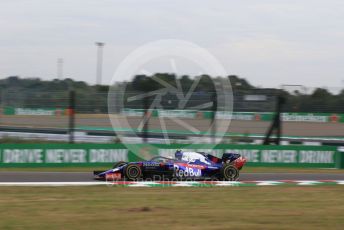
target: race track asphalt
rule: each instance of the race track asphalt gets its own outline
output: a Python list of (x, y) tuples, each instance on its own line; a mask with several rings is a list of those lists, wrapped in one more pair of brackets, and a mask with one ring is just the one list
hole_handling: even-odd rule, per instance
[[(283, 135), (288, 136), (308, 136), (312, 137), (335, 136), (340, 137), (343, 135), (344, 123), (301, 122), (283, 122)], [(38, 128), (64, 128), (68, 127), (68, 117), (64, 116), (59, 117), (51, 116), (29, 116), (1, 115), (1, 125), (5, 127)], [(231, 120), (229, 127), (229, 120), (216, 120), (217, 132), (225, 132), (247, 134), (265, 134), (272, 122), (262, 121)], [(188, 131), (192, 130), (207, 131), (211, 128), (211, 119), (194, 119), (180, 118), (178, 123), (169, 117), (164, 120), (166, 130)], [(97, 129), (100, 128), (111, 128), (112, 125), (107, 114), (77, 114), (75, 118), (75, 123), (76, 127), (92, 127)], [(118, 124), (121, 124), (120, 128), (136, 128), (140, 126), (142, 118), (138, 117), (130, 117), (116, 116), (116, 120)], [(151, 118), (149, 121), (149, 128), (153, 130), (158, 130), (162, 129), (160, 118)]]
[[(0, 183), (3, 182), (88, 182), (93, 181), (93, 176), (92, 172), (0, 172)], [(288, 180), (344, 180), (344, 174), (328, 173), (264, 173), (241, 173), (239, 181), (265, 181)]]

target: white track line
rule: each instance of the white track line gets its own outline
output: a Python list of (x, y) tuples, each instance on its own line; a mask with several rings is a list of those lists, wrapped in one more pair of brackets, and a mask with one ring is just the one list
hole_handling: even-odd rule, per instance
[(87, 186), (104, 185), (112, 185), (112, 183), (102, 182), (0, 182), (0, 186)]
[[(154, 182), (137, 182), (123, 183), (109, 182), (95, 181), (93, 182), (0, 182), (0, 187), (9, 186), (57, 186), (55, 187), (64, 186), (100, 186), (98, 185), (117, 186), (140, 187), (148, 187), (160, 185), (164, 186), (164, 183)], [(216, 186), (238, 186), (243, 185), (246, 183), (252, 184), (253, 183), (257, 186), (269, 186), (286, 184), (303, 185), (312, 185), (323, 184), (323, 181), (294, 180), (289, 182), (277, 181), (242, 181), (238, 182), (234, 181), (235, 182), (227, 181), (220, 181), (211, 185)], [(186, 181), (182, 182), (181, 181), (174, 183), (170, 184), (170, 186), (175, 187), (194, 187), (203, 186), (202, 182), (198, 182)], [(344, 185), (344, 181), (342, 180), (327, 181), (330, 182), (334, 182), (340, 185)], [(203, 184), (206, 185), (207, 183)]]

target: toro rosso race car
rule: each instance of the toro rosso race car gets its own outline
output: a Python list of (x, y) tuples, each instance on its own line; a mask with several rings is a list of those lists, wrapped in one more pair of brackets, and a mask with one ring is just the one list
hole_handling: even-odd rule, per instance
[(94, 171), (94, 178), (102, 180), (129, 180), (131, 181), (148, 179), (149, 178), (155, 180), (166, 180), (175, 179), (179, 180), (188, 179), (211, 179), (231, 181), (236, 181), (239, 177), (239, 172), (247, 161), (240, 154), (230, 153), (224, 153), (221, 159), (212, 155), (199, 152), (183, 152), (179, 150), (175, 152), (175, 159), (159, 156), (153, 157), (151, 160), (138, 162), (116, 162), (112, 169), (105, 171)]

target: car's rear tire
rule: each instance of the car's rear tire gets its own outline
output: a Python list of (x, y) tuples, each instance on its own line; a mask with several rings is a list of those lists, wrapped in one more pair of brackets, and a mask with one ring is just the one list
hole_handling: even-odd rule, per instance
[(226, 164), (222, 167), (221, 172), (221, 179), (228, 181), (234, 181), (238, 180), (239, 176), (239, 171), (236, 167), (231, 164)]
[(127, 162), (121, 161), (114, 163), (113, 168), (121, 167), (122, 166), (127, 164)]
[(125, 167), (124, 171), (124, 175), (126, 179), (131, 180), (137, 180), (141, 178), (142, 176), (142, 172), (141, 167), (135, 164), (129, 164)]

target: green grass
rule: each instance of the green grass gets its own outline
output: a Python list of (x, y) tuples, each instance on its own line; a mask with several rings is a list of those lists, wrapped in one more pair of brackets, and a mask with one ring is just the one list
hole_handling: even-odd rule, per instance
[(132, 188), (95, 186), (93, 187), (2, 187), (0, 199), (0, 229), (8, 230), (17, 229), (91, 229), (184, 229), (285, 229), (342, 229), (344, 224), (344, 189), (340, 186), (304, 187), (253, 187), (239, 188), (235, 187), (225, 188)]
[[(258, 167), (246, 166), (240, 171), (243, 173), (344, 173), (344, 169), (338, 170), (340, 169), (332, 169), (310, 168), (304, 168), (282, 167)], [(73, 166), (61, 167), (34, 167), (36, 168), (24, 167), (19, 168), (17, 167), (14, 168), (10, 167), (0, 168), (0, 172), (3, 171), (29, 171), (36, 172), (34, 171), (41, 172), (90, 172), (94, 170), (105, 170), (110, 168), (113, 165), (111, 164), (107, 167), (98, 167), (100, 166), (92, 167), (77, 167)]]

